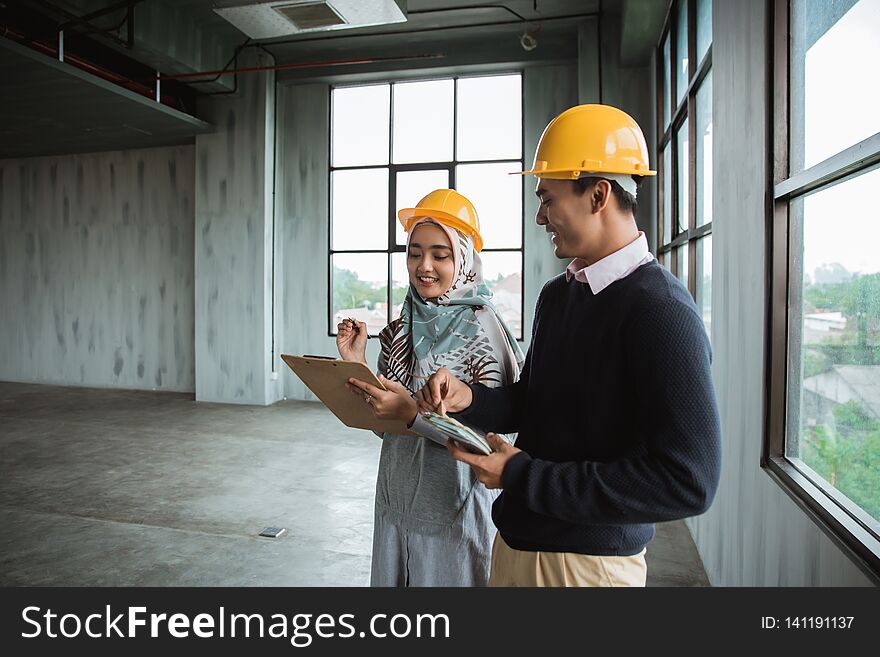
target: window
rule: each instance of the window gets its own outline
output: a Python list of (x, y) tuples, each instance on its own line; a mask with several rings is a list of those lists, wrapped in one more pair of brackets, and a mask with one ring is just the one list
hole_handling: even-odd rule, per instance
[(707, 331), (711, 336), (712, 126), (711, 18), (711, 0), (679, 0), (671, 5), (657, 53), (658, 144), (659, 164), (657, 248), (659, 261), (687, 285), (701, 312)]
[(405, 255), (406, 237), (396, 217), (397, 209), (414, 206), (424, 195), (437, 188), (454, 188), (472, 200), (479, 214), (484, 245), (481, 255), (484, 279), (494, 295), (495, 305), (516, 336), (522, 340), (523, 306), (523, 176), (508, 175), (523, 168), (522, 139), (522, 75), (510, 74), (334, 87), (331, 91), (330, 248), (330, 275), (329, 334), (334, 335), (340, 319), (351, 317), (366, 322), (373, 336), (399, 314), (409, 286)]
[(775, 22), (773, 233), (771, 328), (771, 380), (765, 465), (851, 554), (867, 573), (880, 578), (880, 254), (880, 229), (873, 197), (880, 184), (880, 87), (865, 82), (880, 77), (880, 0), (845, 0), (833, 3), (777, 0)]

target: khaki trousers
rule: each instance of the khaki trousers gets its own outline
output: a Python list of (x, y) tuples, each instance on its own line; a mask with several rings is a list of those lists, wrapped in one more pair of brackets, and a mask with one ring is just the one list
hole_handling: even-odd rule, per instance
[(521, 551), (510, 548), (497, 531), (493, 545), (489, 586), (496, 587), (645, 587), (647, 570), (645, 558), (646, 550), (632, 556), (601, 556), (567, 553)]

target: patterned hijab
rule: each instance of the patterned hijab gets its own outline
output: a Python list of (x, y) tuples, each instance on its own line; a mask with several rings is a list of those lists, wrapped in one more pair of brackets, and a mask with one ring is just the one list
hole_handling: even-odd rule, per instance
[(442, 367), (450, 369), (456, 377), (468, 383), (481, 383), (492, 388), (517, 381), (524, 358), (518, 344), (492, 302), (492, 293), (483, 280), (481, 259), (475, 250), (472, 237), (428, 217), (416, 222), (408, 233), (407, 248), (417, 226), (427, 222), (440, 227), (450, 240), (454, 257), (455, 277), (449, 289), (435, 300), (425, 301), (414, 286), (410, 285), (399, 316), (380, 333), (381, 354), (379, 360), (379, 371), (386, 377), (400, 382), (413, 393), (422, 387), (430, 376)]

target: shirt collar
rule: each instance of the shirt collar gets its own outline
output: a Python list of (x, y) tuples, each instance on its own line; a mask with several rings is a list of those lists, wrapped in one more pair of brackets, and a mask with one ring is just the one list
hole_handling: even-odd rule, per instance
[(653, 260), (653, 256), (649, 252), (645, 233), (640, 231), (638, 237), (632, 242), (615, 252), (590, 265), (578, 257), (570, 263), (565, 271), (566, 280), (570, 281), (573, 276), (579, 282), (589, 284), (593, 294), (597, 294), (614, 282), (626, 277), (641, 265)]

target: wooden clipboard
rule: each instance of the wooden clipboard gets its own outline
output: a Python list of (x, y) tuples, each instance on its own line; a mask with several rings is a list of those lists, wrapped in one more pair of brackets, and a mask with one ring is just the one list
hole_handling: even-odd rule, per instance
[(295, 356), (282, 354), (281, 358), (305, 384), (346, 426), (375, 431), (379, 433), (385, 432), (404, 435), (414, 435), (407, 428), (404, 422), (393, 420), (381, 420), (376, 418), (370, 406), (346, 388), (346, 384), (349, 378), (356, 378), (384, 390), (384, 386), (365, 364), (320, 356)]

